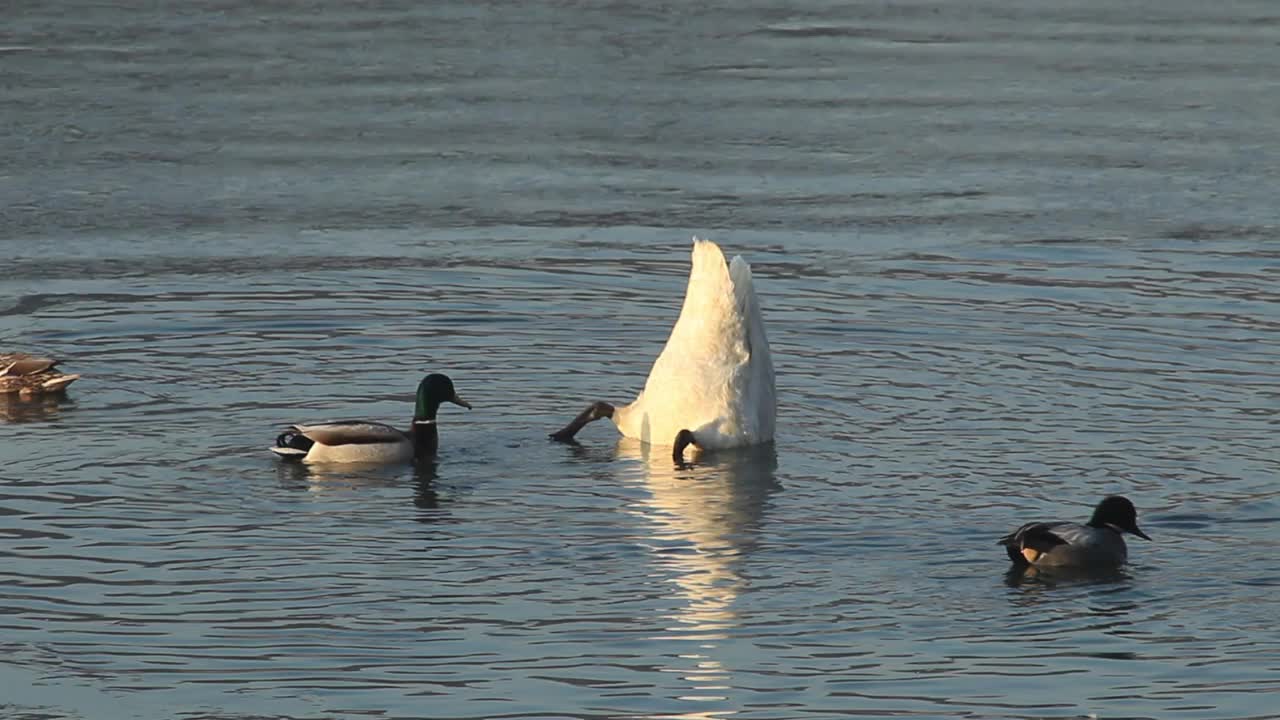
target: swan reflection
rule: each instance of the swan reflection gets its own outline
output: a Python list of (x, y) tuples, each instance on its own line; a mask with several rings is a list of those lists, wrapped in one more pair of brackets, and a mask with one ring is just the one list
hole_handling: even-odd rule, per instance
[[(695, 641), (697, 649), (681, 655), (683, 667), (667, 669), (694, 684), (689, 694), (680, 699), (702, 701), (725, 700), (730, 678), (715, 651), (738, 621), (735, 602), (747, 585), (741, 569), (757, 544), (770, 496), (781, 488), (776, 478), (777, 457), (772, 444), (699, 455), (696, 464), (676, 466), (663, 448), (654, 448), (626, 438), (618, 445), (618, 458), (637, 460), (638, 477), (648, 491), (648, 497), (635, 509), (653, 524), (653, 531), (642, 541), (652, 549), (654, 566), (663, 579), (673, 585), (679, 603), (662, 635), (653, 639)], [(722, 717), (725, 712), (707, 712), (679, 717)]]

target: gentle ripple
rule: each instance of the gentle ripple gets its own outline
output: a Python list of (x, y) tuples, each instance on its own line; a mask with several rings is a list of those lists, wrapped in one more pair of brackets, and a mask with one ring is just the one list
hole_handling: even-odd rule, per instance
[[(1, 716), (19, 718), (487, 718), (1114, 717), (1253, 718), (1277, 716), (1280, 425), (1277, 215), (1280, 20), (1268, 3), (741, 3), (734, 5), (407, 3), (348, 5), (316, 1), (264, 7), (207, 1), (163, 12), (16, 4), (0, 37), (5, 80), (0, 168), (0, 346), (52, 352), (83, 376), (66, 399), (0, 403)], [(628, 400), (638, 389), (678, 310), (694, 231), (709, 234), (752, 261), (779, 372), (778, 443), (678, 468), (598, 423), (568, 447), (544, 438), (592, 399)], [(264, 448), (287, 422), (350, 415), (406, 422), (414, 384), (425, 370), (447, 370), (476, 409), (445, 408), (441, 459), (432, 467), (319, 470), (279, 465)], [(1130, 494), (1154, 543), (1135, 541), (1124, 573), (1064, 582), (1010, 577), (995, 538), (1029, 515), (1080, 518), (1108, 491)]]

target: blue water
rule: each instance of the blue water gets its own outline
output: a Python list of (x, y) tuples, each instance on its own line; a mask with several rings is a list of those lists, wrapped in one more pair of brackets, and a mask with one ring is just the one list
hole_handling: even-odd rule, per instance
[[(1279, 212), (1280, 16), (1269, 2), (963, 2), (650, 5), (642, 3), (198, 3), (150, 9), (17, 3), (0, 29), (0, 349), (52, 353), (82, 376), (65, 399), (0, 403), (0, 716), (18, 718), (829, 718), (1279, 718), (1280, 511)], [(592, 400), (630, 401), (678, 313), (695, 232), (751, 261), (778, 372), (779, 430), (776, 445), (709, 458), (682, 470), (597, 422), (568, 447), (545, 438)], [(352, 416), (406, 424), (416, 383), (426, 371), (447, 371), (475, 409), (445, 408), (435, 466), (314, 470), (279, 464), (265, 448), (289, 422)], [(1062, 582), (1012, 577), (995, 539), (1026, 519), (1084, 519), (1103, 494), (1129, 495), (1154, 542), (1132, 541), (1130, 565), (1119, 576)]]

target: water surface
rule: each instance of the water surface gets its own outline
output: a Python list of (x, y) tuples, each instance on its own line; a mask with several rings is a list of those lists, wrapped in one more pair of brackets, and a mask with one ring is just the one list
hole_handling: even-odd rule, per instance
[[(1277, 335), (1280, 19), (1269, 2), (966, 2), (746, 3), (719, 6), (628, 3), (198, 3), (158, 10), (17, 3), (1, 29), (0, 346), (54, 353), (83, 376), (65, 400), (0, 405), (0, 715), (24, 718), (626, 718), (979, 717), (1273, 718), (1280, 684)], [(677, 468), (598, 422), (569, 447), (544, 438), (593, 399), (627, 402), (638, 390), (680, 306), (692, 233), (709, 235), (752, 262), (773, 348), (780, 396), (778, 443)], [(418, 378), (443, 369), (476, 409), (445, 408), (440, 459), (432, 467), (313, 469), (278, 464), (264, 449), (287, 422), (353, 416), (407, 423)], [(1117, 576), (1065, 582), (1011, 578), (995, 538), (1028, 518), (1083, 519), (1104, 493), (1132, 496), (1155, 543), (1131, 542), (1132, 563)]]

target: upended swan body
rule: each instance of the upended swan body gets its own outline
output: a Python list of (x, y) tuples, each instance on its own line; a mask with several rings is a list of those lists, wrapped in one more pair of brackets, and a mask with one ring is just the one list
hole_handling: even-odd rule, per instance
[(605, 402), (594, 403), (568, 425), (550, 437), (568, 443), (586, 423), (608, 416), (623, 435), (654, 445), (671, 445), (675, 462), (681, 462), (684, 449), (690, 444), (709, 451), (768, 442), (774, 438), (776, 409), (775, 377), (768, 343), (748, 263), (739, 256), (727, 263), (721, 249), (713, 242), (694, 238), (691, 269), (682, 310), (638, 397), (628, 405), (617, 407)]

